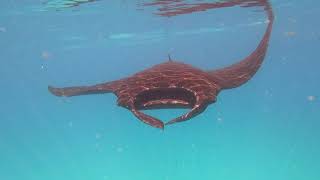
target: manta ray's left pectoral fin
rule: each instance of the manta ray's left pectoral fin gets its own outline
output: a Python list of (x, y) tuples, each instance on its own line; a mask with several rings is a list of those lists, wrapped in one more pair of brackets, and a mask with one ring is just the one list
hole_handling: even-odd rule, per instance
[(71, 87), (57, 88), (52, 86), (48, 86), (48, 90), (53, 94), (57, 96), (66, 96), (64, 97), (83, 95), (92, 94), (96, 94), (109, 93), (114, 92), (117, 87), (118, 83), (117, 81), (111, 81), (113, 82), (109, 82), (95, 85), (91, 86), (77, 86)]

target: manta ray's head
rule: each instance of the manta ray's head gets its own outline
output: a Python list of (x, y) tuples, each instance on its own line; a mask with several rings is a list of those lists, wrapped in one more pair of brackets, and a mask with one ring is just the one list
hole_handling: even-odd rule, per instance
[[(136, 116), (144, 122), (155, 127), (163, 129), (165, 125), (173, 124), (174, 123), (187, 120), (195, 116), (205, 110), (207, 106), (211, 103), (215, 102), (215, 95), (204, 94), (206, 87), (199, 88), (199, 90), (195, 89), (191, 89), (180, 87), (169, 87), (167, 88), (156, 88), (149, 90), (145, 90), (138, 94), (134, 99), (134, 106), (131, 110)], [(184, 114), (165, 123), (160, 120), (154, 117), (144, 114), (138, 110), (159, 109), (171, 109), (174, 108), (187, 108), (191, 110)]]
[[(116, 93), (118, 97), (118, 101), (119, 105), (127, 108), (133, 112), (140, 120), (152, 126), (163, 129), (165, 124), (166, 125), (172, 124), (178, 122), (187, 120), (195, 116), (206, 109), (209, 104), (215, 102), (219, 87), (210, 80), (205, 72), (185, 64), (176, 62), (169, 62), (167, 63), (159, 64), (147, 70), (137, 74), (125, 81), (126, 82)], [(168, 109), (171, 108), (188, 108), (190, 111), (165, 123), (161, 120), (143, 113), (141, 110), (156, 109)]]

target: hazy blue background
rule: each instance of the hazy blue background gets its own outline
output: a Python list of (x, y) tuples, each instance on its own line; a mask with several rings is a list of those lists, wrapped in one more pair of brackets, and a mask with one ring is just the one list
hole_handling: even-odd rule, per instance
[[(0, 0), (0, 180), (181, 180), (302, 180), (320, 180), (320, 70), (319, 52), (320, 48), (320, 2), (315, 0), (283, 0), (271, 1), (276, 16), (268, 53), (262, 67), (253, 79), (239, 88), (221, 92), (216, 103), (210, 106), (205, 112), (189, 121), (166, 127), (164, 131), (153, 128), (140, 122), (127, 110), (116, 106), (116, 97), (112, 94), (72, 97), (74, 98), (57, 98), (48, 93), (46, 85), (64, 86), (93, 84), (117, 79), (128, 76), (143, 69), (165, 61), (169, 52), (173, 59), (182, 61), (204, 69), (217, 68), (236, 62), (250, 53), (256, 46), (265, 31), (265, 13), (258, 8), (227, 8), (168, 18), (153, 15), (154, 8), (141, 9), (137, 4), (145, 1), (122, 0), (114, 1), (103, 0), (65, 9), (57, 7), (59, 2), (44, 5), (44, 0)], [(154, 115), (167, 120), (180, 114), (185, 110), (162, 110), (150, 112)]]

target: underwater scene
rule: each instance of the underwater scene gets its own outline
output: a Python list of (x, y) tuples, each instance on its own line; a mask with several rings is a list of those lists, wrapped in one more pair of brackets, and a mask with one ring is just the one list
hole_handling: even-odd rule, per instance
[(311, 0), (99, 0), (0, 0), (0, 180), (270, 180), (320, 180), (320, 61), (319, 57), (320, 43), (320, 1)]

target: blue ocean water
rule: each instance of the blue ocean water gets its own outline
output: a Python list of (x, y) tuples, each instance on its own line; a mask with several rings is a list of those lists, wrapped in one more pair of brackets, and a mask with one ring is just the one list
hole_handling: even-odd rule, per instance
[[(220, 68), (236, 62), (247, 56), (258, 44), (266, 28), (266, 16), (261, 7), (242, 8), (236, 7), (224, 8), (167, 18), (155, 15), (156, 8), (140, 6), (145, 1), (135, 0), (108, 1), (104, 0), (92, 2), (81, 1), (1, 0), (0, 5), (0, 163), (0, 180), (181, 180), (214, 180), (270, 180), (320, 180), (320, 82), (319, 60), (320, 36), (320, 2), (313, 0), (271, 0), (275, 18), (274, 26), (267, 55), (262, 66), (254, 77), (247, 83), (239, 88), (222, 91), (219, 95), (216, 103), (209, 106), (206, 111), (191, 120), (166, 127), (163, 131), (142, 123), (129, 111), (116, 105), (116, 96), (111, 94), (58, 98), (47, 92), (47, 85), (64, 86), (93, 84), (122, 78), (149, 67), (166, 61), (168, 53), (174, 59), (205, 69)], [(147, 112), (163, 119), (172, 119), (186, 110), (170, 110), (154, 110)]]

